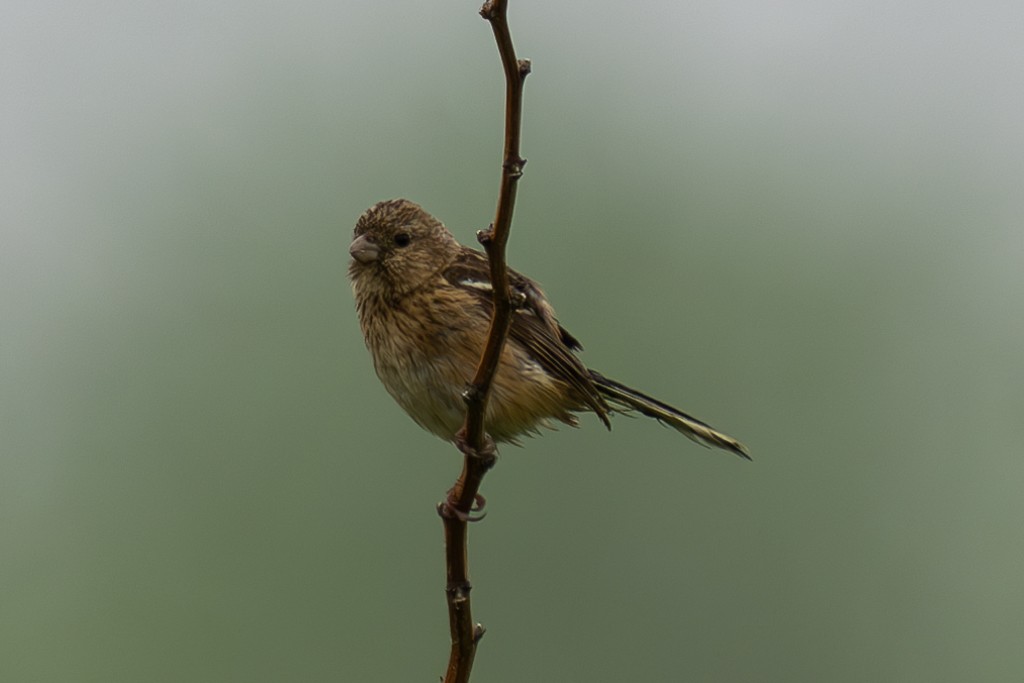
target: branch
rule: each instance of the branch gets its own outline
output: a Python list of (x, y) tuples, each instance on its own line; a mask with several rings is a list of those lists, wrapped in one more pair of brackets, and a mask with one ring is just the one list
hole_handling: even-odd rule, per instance
[(479, 13), (491, 23), (505, 72), (506, 86), (506, 101), (504, 147), (501, 181), (495, 219), (487, 230), (478, 232), (478, 239), (485, 249), (489, 258), (494, 307), (488, 339), (467, 396), (466, 440), (473, 447), (479, 449), (484, 446), (484, 414), (491, 384), (497, 369), (512, 314), (513, 304), (509, 290), (506, 260), (506, 246), (511, 225), (517, 187), (526, 161), (519, 155), (521, 127), (522, 95), (524, 80), (530, 69), (530, 61), (516, 58), (505, 14), (506, 0), (488, 0)]
[(514, 306), (509, 287), (505, 252), (513, 213), (517, 185), (526, 161), (519, 155), (523, 82), (530, 69), (529, 61), (516, 59), (506, 17), (506, 0), (488, 0), (480, 10), (481, 16), (490, 22), (505, 72), (506, 88), (505, 132), (501, 180), (495, 218), (489, 229), (478, 232), (478, 238), (489, 258), (494, 306), (487, 341), (474, 376), (464, 395), (467, 406), (466, 420), (457, 438), (457, 444), (464, 457), (463, 471), (439, 509), (444, 524), (447, 576), (446, 588), (452, 645), (444, 683), (466, 683), (469, 679), (477, 644), (484, 632), (483, 626), (473, 622), (469, 595), (471, 588), (468, 576), (467, 523), (483, 518), (472, 514), (482, 509), (485, 500), (478, 493), (483, 477), (496, 461), (495, 445), (486, 432), (484, 421), (490, 391), (511, 322)]

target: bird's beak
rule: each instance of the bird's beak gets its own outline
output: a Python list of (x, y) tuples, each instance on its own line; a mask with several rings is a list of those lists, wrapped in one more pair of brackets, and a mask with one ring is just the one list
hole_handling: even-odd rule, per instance
[(357, 261), (363, 264), (368, 264), (378, 259), (380, 252), (378, 245), (368, 239), (365, 234), (359, 236), (350, 244), (349, 251), (350, 255)]

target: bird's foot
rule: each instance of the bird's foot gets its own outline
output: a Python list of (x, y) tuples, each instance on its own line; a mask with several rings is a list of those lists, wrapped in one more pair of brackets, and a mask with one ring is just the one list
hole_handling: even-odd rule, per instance
[(483, 465), (485, 470), (493, 466), (497, 458), (497, 449), (494, 441), (490, 436), (485, 433), (482, 439), (482, 446), (478, 449), (472, 446), (466, 438), (466, 434), (464, 429), (460, 429), (455, 435), (454, 442), (459, 451), (465, 456), (476, 460)]
[(458, 502), (455, 489), (453, 488), (447, 494), (444, 500), (437, 505), (437, 512), (443, 518), (456, 519), (462, 522), (477, 522), (482, 520), (486, 515), (484, 508), (486, 505), (486, 500), (483, 495), (478, 494), (474, 495), (473, 503), (468, 511), (463, 511), (458, 508)]

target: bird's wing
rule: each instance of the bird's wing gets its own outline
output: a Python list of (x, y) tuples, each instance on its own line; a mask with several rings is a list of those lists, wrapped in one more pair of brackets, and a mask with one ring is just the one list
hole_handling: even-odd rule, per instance
[[(578, 393), (580, 399), (610, 427), (607, 416), (610, 410), (590, 377), (590, 373), (573, 352), (582, 348), (578, 340), (563, 328), (556, 319), (554, 310), (537, 284), (516, 271), (508, 269), (510, 287), (523, 296), (523, 303), (514, 310), (509, 337), (525, 349), (548, 373), (568, 384)], [(489, 318), (493, 307), (493, 297), (488, 259), (483, 253), (465, 247), (442, 274), (450, 284), (473, 294), (475, 300)]]

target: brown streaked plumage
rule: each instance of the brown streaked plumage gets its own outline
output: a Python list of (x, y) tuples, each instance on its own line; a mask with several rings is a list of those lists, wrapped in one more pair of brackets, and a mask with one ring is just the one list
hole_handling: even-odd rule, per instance
[[(388, 392), (421, 427), (450, 442), (464, 422), (465, 406), (461, 396), (476, 367), (487, 335), (493, 303), (486, 255), (458, 243), (442, 223), (414, 203), (402, 198), (378, 203), (363, 214), (355, 226), (349, 271), (362, 331), (378, 375)], [(576, 426), (575, 412), (594, 412), (609, 429), (611, 413), (635, 410), (663, 422), (699, 443), (719, 447), (749, 459), (747, 449), (737, 441), (673, 407), (586, 368), (575, 354), (582, 345), (558, 323), (553, 309), (535, 282), (509, 269), (510, 285), (522, 295), (525, 303), (514, 312), (510, 331), (494, 381), (485, 419), (485, 428), (496, 441), (512, 442), (556, 420)]]

